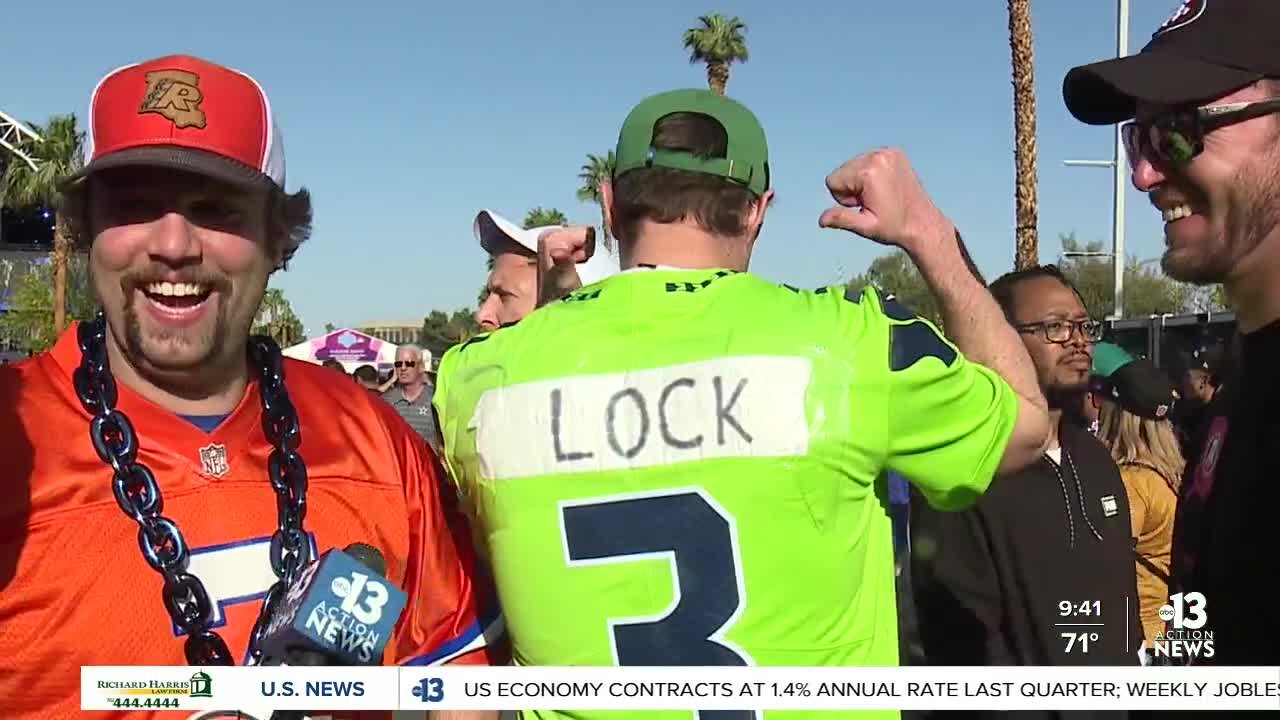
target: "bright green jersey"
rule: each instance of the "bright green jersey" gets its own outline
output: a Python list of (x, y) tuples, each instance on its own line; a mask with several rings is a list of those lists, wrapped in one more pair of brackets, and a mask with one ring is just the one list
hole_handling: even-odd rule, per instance
[[(1017, 415), (1015, 395), (996, 374), (966, 360), (931, 327), (872, 290), (847, 298), (843, 288), (800, 291), (730, 271), (635, 270), (608, 278), (507, 327), (455, 347), (442, 358), (435, 397), (449, 466), (493, 570), (516, 663), (531, 665), (678, 665), (893, 666), (899, 663), (893, 549), (883, 470), (893, 469), (911, 480), (936, 507), (962, 509), (984, 491), (999, 462)], [(630, 713), (629, 717), (689, 718), (689, 713)], [(596, 717), (565, 712), (548, 717)]]

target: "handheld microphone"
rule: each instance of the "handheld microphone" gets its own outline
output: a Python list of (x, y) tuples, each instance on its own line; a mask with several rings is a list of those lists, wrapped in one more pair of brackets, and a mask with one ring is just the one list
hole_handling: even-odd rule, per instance
[[(263, 656), (270, 663), (297, 666), (379, 665), (389, 637), (405, 607), (407, 595), (385, 578), (386, 561), (377, 549), (365, 543), (352, 543), (342, 551), (332, 550), (304, 569), (295, 585), (289, 589), (264, 633)], [(277, 711), (271, 715), (272, 720), (300, 720), (307, 715), (298, 711)]]
[(386, 562), (378, 550), (364, 543), (353, 543), (343, 550), (332, 550), (305, 568), (294, 585), (289, 588), (265, 630), (262, 643), (263, 664), (351, 666), (380, 664), (386, 646), (407, 601), (407, 595), (384, 577)]
[[(263, 635), (260, 665), (315, 666), (378, 665), (397, 622), (405, 607), (407, 595), (385, 578), (386, 564), (384, 557), (376, 548), (364, 543), (354, 543), (341, 550), (331, 550), (304, 568), (294, 585), (290, 586), (269, 621)], [(256, 709), (252, 714), (241, 711), (241, 717), (277, 720), (299, 720), (306, 717), (305, 712)]]

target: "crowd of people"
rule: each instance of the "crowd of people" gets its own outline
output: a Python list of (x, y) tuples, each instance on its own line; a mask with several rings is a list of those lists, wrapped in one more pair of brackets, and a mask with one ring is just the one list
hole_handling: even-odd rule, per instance
[[(1137, 55), (1073, 68), (1063, 82), (1067, 109), (1085, 124), (1124, 123), (1134, 183), (1166, 219), (1164, 269), (1177, 280), (1224, 283), (1241, 331), (1234, 360), (1189, 359), (1177, 390), (1163, 370), (1107, 344), (1071, 283), (1052, 264), (1014, 270), (988, 283), (971, 260), (960, 231), (926, 193), (904, 152), (880, 148), (843, 161), (825, 180), (833, 202), (818, 218), (820, 226), (905, 250), (942, 308), (941, 329), (875, 288), (798, 290), (748, 271), (774, 196), (765, 129), (743, 103), (705, 90), (674, 90), (642, 99), (622, 120), (613, 175), (600, 187), (606, 224), (618, 244), (617, 268), (602, 267), (593, 227), (518, 228), (486, 209), (473, 230), (492, 260), (480, 334), (446, 352), (433, 381), (419, 348), (401, 346), (392, 385), (282, 358), (278, 347), (248, 334), (270, 274), (284, 269), (311, 232), (310, 195), (286, 190), (283, 145), (263, 87), (247, 75), (189, 55), (158, 58), (110, 72), (93, 91), (89, 164), (61, 184), (70, 233), (87, 251), (101, 314), (66, 331), (51, 351), (0, 369), (0, 432), (6, 439), (0, 520), (0, 695), (16, 719), (79, 717), (79, 666), (261, 663), (262, 629), (302, 567), (323, 551), (359, 542), (375, 546), (410, 601), (383, 659), (396, 664), (807, 666), (1155, 664), (1151, 651), (1195, 618), (1215, 650), (1188, 659), (1200, 665), (1275, 665), (1258, 565), (1275, 546), (1274, 374), (1268, 366), (1280, 346), (1280, 60), (1269, 30), (1280, 25), (1280, 6), (1267, 0), (1187, 1)], [(1116, 715), (1041, 710), (1020, 717)]]

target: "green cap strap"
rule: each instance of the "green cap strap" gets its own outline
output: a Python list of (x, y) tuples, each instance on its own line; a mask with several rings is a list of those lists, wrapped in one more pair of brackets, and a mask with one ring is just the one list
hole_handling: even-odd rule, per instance
[(706, 158), (687, 152), (650, 148), (648, 155), (648, 165), (719, 175), (749, 185), (753, 175), (753, 168), (747, 163), (735, 163), (734, 159), (720, 158)]

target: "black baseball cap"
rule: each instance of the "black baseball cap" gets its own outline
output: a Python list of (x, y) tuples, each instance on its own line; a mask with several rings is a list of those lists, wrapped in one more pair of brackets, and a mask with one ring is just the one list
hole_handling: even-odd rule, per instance
[(1220, 345), (1209, 347), (1201, 347), (1189, 352), (1185, 352), (1180, 355), (1180, 363), (1177, 368), (1183, 373), (1194, 370), (1205, 371), (1210, 377), (1215, 379), (1220, 378), (1225, 366), (1225, 347)]
[(1067, 72), (1062, 90), (1068, 111), (1079, 121), (1093, 125), (1109, 125), (1133, 118), (1138, 101), (1169, 105), (1208, 102), (1266, 77), (1280, 77), (1280, 42), (1276, 42), (1280, 24), (1280, 0), (1183, 0), (1173, 14), (1157, 29), (1149, 43), (1137, 54), (1076, 67)]
[(1154, 420), (1168, 419), (1176, 398), (1174, 388), (1164, 373), (1147, 359), (1137, 359), (1118, 368), (1104, 380), (1103, 395), (1120, 405), (1125, 410), (1141, 417)]

